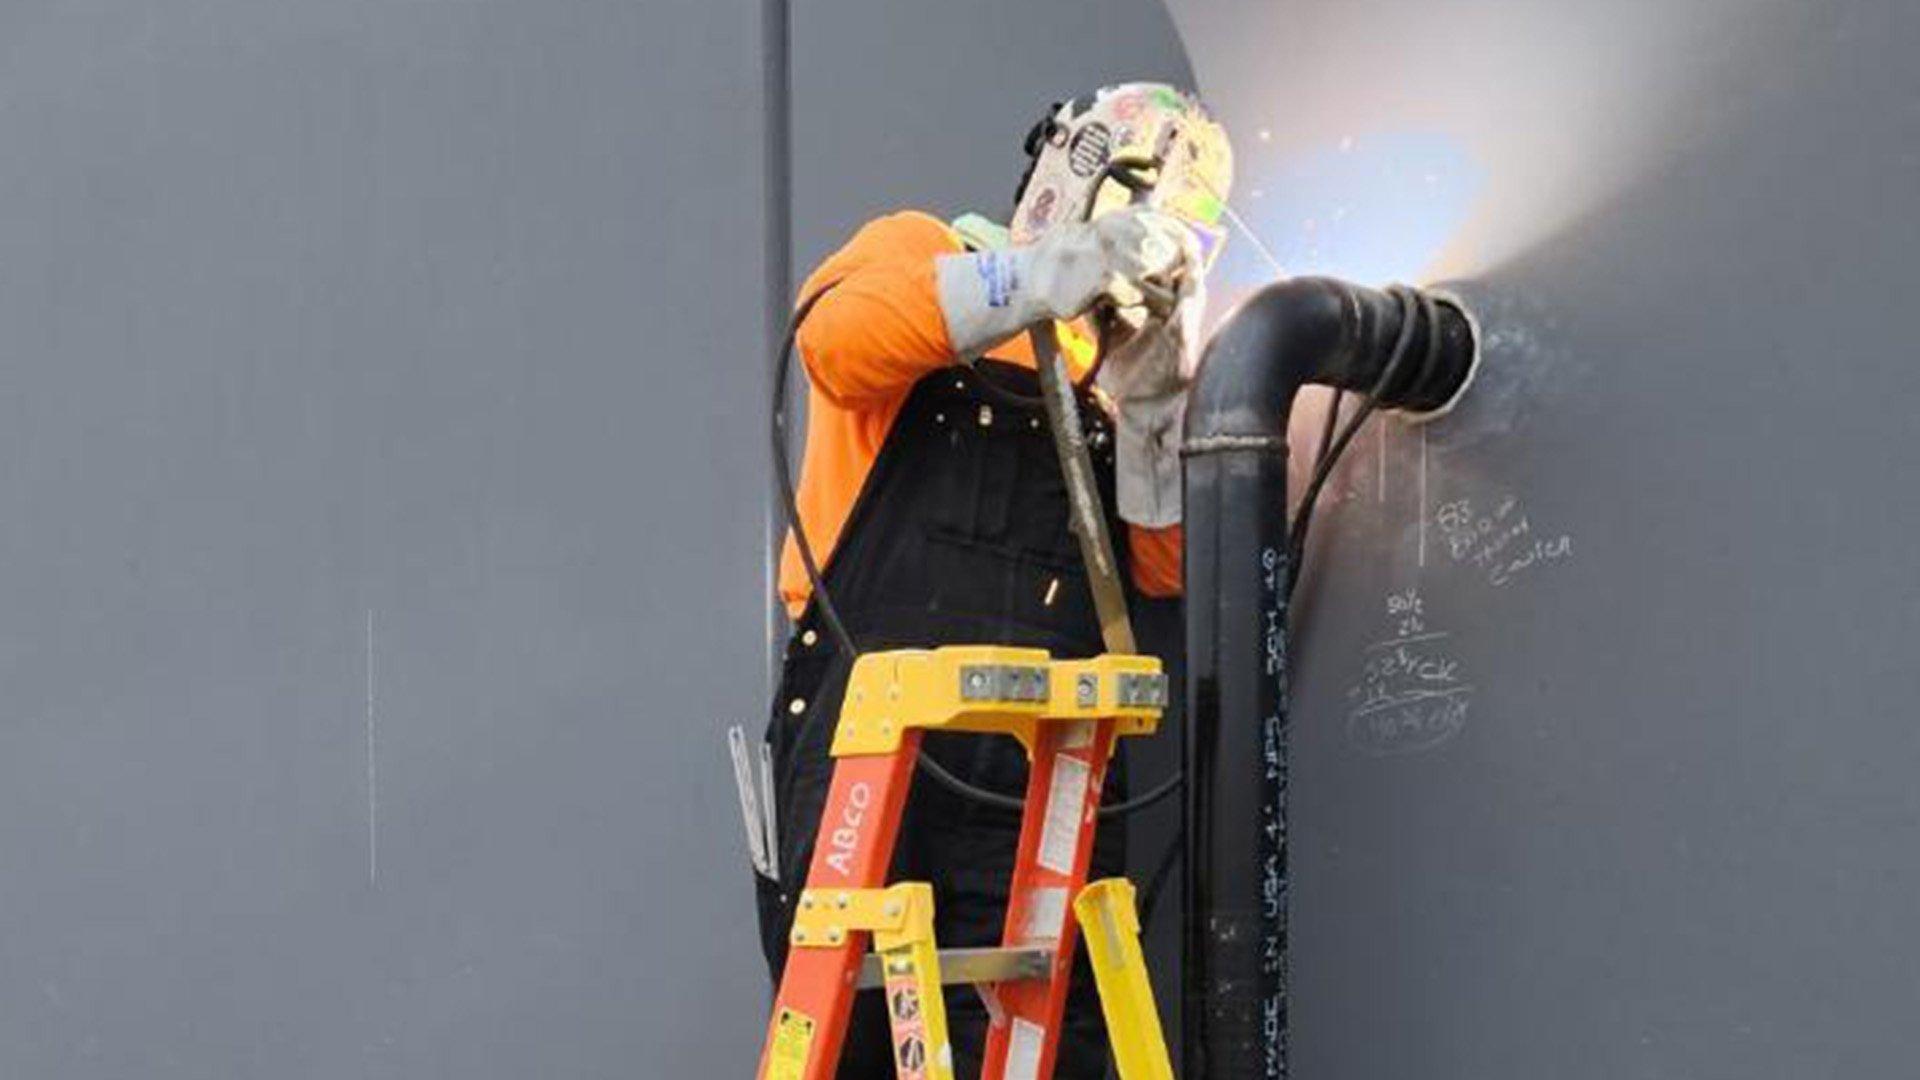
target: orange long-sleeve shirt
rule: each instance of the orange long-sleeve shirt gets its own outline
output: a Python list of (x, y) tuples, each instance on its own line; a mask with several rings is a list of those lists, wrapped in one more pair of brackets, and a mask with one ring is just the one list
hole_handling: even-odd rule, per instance
[[(816, 555), (824, 566), (909, 392), (923, 375), (956, 362), (937, 295), (934, 257), (964, 251), (964, 245), (947, 225), (927, 214), (907, 211), (872, 220), (810, 275), (799, 293), (803, 299), (832, 284), (799, 329), (796, 347), (810, 379), (806, 441), (797, 498), (800, 518)], [(1182, 533), (1179, 526), (1155, 529), (1128, 526), (1133, 582), (1147, 596), (1166, 597), (1180, 594)], [(779, 589), (791, 615), (798, 617), (812, 591), (791, 534), (782, 551)], [(1029, 342), (1021, 335), (992, 350), (993, 359), (1032, 368), (1035, 363)], [(1064, 352), (1079, 378), (1092, 359), (1090, 346), (1069, 329), (1063, 328)]]

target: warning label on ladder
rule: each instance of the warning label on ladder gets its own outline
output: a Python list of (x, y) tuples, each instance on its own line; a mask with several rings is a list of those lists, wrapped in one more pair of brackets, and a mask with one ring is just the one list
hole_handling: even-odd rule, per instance
[(1040, 1061), (1046, 1033), (1043, 1028), (1022, 1018), (1014, 1018), (1012, 1025), (1007, 1061), (1004, 1073), (1005, 1080), (1038, 1080)]
[(1037, 860), (1041, 866), (1061, 875), (1071, 874), (1078, 845), (1081, 822), (1090, 781), (1090, 768), (1083, 760), (1061, 753), (1056, 758), (1043, 823)]
[(768, 1060), (767, 1080), (804, 1080), (807, 1061), (814, 1040), (815, 1024), (812, 1019), (790, 1008), (783, 1008), (778, 1015)]

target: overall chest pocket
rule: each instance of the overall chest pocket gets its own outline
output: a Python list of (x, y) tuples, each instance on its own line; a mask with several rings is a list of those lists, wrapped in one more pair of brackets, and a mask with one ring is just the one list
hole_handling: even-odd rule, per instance
[(994, 423), (1020, 426), (1011, 430), (956, 430), (941, 440), (928, 481), (934, 501), (924, 519), (925, 578), (930, 590), (929, 607), (950, 613), (985, 619), (1005, 629), (998, 637), (1008, 640), (1061, 633), (1076, 635), (1097, 624), (1078, 547), (1068, 525), (1067, 493), (1049, 433), (1027, 416), (1001, 414)]
[(934, 502), (925, 517), (927, 532), (948, 543), (983, 545), (1020, 558), (1044, 562), (1077, 562), (1077, 547), (1069, 529), (1066, 488), (1050, 438), (1035, 417), (1001, 415), (993, 423), (1027, 429), (998, 431), (954, 427), (939, 442), (931, 471), (938, 479), (931, 485)]

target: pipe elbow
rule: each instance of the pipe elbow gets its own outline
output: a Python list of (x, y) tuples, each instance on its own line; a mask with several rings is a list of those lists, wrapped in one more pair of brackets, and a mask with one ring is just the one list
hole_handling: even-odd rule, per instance
[[(1476, 335), (1465, 307), (1454, 297), (1401, 287), (1377, 290), (1326, 277), (1301, 277), (1270, 283), (1251, 296), (1228, 317), (1207, 345), (1187, 404), (1186, 423), (1188, 452), (1203, 452), (1212, 447), (1253, 447), (1263, 441), (1284, 446), (1288, 413), (1300, 387), (1312, 383), (1356, 391), (1378, 391), (1380, 406), (1436, 415), (1449, 407), (1469, 380), (1477, 353)], [(1406, 350), (1405, 362), (1388, 373), (1395, 352)]]
[(1206, 345), (1188, 402), (1186, 420), (1187, 440), (1285, 438), (1287, 414), (1300, 387), (1311, 381), (1322, 359), (1338, 350), (1349, 317), (1342, 283), (1326, 278), (1291, 278), (1266, 285), (1236, 308)]

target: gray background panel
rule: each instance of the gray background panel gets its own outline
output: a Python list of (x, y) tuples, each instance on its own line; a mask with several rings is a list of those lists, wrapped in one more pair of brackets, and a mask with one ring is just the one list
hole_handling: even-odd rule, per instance
[[(249, 3), (11, 5), (1, 17), (0, 141), (0, 607), (0, 1074), (27, 1077), (738, 1075), (750, 1068), (764, 993), (719, 721), (760, 714), (763, 335), (759, 14), (750, 4)], [(369, 803), (368, 661), (372, 658), (377, 800)]]

